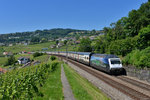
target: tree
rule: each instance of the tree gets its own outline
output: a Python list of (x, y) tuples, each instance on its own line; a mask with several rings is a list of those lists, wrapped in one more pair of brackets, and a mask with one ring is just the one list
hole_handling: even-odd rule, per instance
[(56, 58), (55, 56), (51, 56), (50, 58), (53, 62)]
[(56, 39), (56, 46), (59, 42), (58, 39), (57, 41)]
[(92, 32), (92, 34), (96, 34), (96, 30), (94, 29), (90, 32)]
[(37, 52), (33, 54), (33, 58), (34, 57), (42, 56), (44, 54), (42, 53)]
[(47, 39), (46, 38), (42, 38), (41, 41), (41, 43), (47, 42)]
[(31, 40), (31, 42), (36, 43), (40, 42), (40, 41), (39, 37), (33, 37)]
[(150, 39), (149, 41), (150, 33), (150, 24), (149, 26), (142, 29), (140, 31), (138, 36), (139, 36), (138, 42), (139, 44), (139, 49), (143, 49), (149, 46), (150, 46)]
[(143, 3), (139, 9), (137, 10), (133, 10), (130, 12), (129, 13), (128, 18), (128, 22), (126, 26), (126, 28), (128, 31), (129, 35), (133, 37), (133, 36), (138, 35), (139, 31), (143, 28), (150, 24), (150, 8), (149, 10), (150, 6), (150, 2), (146, 2), (148, 3)]
[(133, 50), (136, 49), (137, 41), (138, 36), (137, 38), (137, 36), (133, 38), (131, 37), (129, 37), (125, 39), (113, 41), (110, 43), (108, 50), (110, 54), (115, 54), (124, 56), (129, 53)]
[(16, 60), (14, 56), (10, 56), (7, 60), (5, 64), (5, 66), (11, 65), (16, 63)]
[(93, 48), (94, 46), (94, 52), (99, 53), (105, 53), (106, 50), (105, 49), (107, 48), (107, 44), (104, 36), (100, 36), (96, 38), (95, 41), (93, 41), (91, 45), (92, 45)]
[(66, 39), (64, 42), (65, 46), (66, 45), (68, 41)]
[(75, 37), (77, 41), (80, 37), (80, 35), (77, 35)]
[(91, 40), (88, 38), (83, 38), (80, 43), (78, 50), (81, 52), (91, 52), (92, 50), (91, 44)]

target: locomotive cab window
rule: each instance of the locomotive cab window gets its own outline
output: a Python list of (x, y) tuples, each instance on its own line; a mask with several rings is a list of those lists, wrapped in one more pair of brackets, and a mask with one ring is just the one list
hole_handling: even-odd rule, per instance
[(111, 64), (120, 64), (122, 63), (118, 60), (111, 60)]

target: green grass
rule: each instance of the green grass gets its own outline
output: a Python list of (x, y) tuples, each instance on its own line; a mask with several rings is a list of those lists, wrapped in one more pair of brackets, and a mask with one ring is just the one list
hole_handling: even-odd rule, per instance
[(51, 49), (49, 50), (54, 51), (66, 51), (66, 47), (68, 51), (77, 51), (79, 44), (78, 45), (77, 44), (75, 48), (75, 45), (66, 45), (68, 46), (65, 45), (59, 48)]
[(63, 91), (62, 90), (61, 75), (61, 69), (60, 64), (59, 64), (54, 72), (50, 73), (50, 75), (49, 75), (47, 80), (43, 87), (40, 88), (40, 91), (45, 95), (42, 97), (38, 96), (40, 97), (35, 97), (34, 100), (64, 100)]
[[(50, 45), (52, 45), (56, 43), (54, 42), (45, 42), (47, 43), (42, 43), (30, 45), (25, 46), (23, 45), (16, 45), (9, 47), (5, 47), (4, 45), (3, 50), (5, 50), (7, 52), (17, 53), (23, 51), (29, 52), (36, 51), (42, 51), (42, 48), (48, 48), (50, 51), (50, 47), (49, 49)], [(1, 46), (1, 48), (2, 48), (2, 47)]]
[(2, 67), (5, 63), (7, 61), (7, 57), (0, 57), (0, 67)]
[(64, 69), (68, 80), (70, 84), (73, 91), (74, 97), (75, 95), (76, 100), (111, 100), (97, 88), (89, 82), (89, 81), (82, 77), (78, 74), (71, 68), (67, 65), (65, 63), (64, 65)]
[(18, 54), (16, 55), (15, 56), (16, 60), (18, 60), (18, 58), (23, 57), (29, 57), (30, 59), (34, 59), (33, 58), (32, 54)]
[(41, 62), (44, 62), (48, 60), (49, 55), (41, 55), (43, 56), (35, 57), (34, 60), (37, 60)]

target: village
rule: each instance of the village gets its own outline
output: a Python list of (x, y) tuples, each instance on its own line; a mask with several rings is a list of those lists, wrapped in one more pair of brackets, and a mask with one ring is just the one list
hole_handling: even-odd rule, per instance
[[(13, 52), (13, 50), (9, 51), (6, 50), (8, 49), (3, 50), (2, 54), (0, 54), (1, 56), (0, 58), (3, 59), (7, 59), (11, 57), (11, 56), (15, 56), (16, 57), (15, 60), (16, 60), (15, 62), (15, 66), (25, 67), (26, 66), (39, 64), (41, 62), (39, 61), (33, 61), (33, 57), (29, 56), (32, 55), (37, 51), (39, 52), (40, 51), (51, 51), (62, 48), (66, 48), (66, 46), (72, 46), (79, 45), (80, 44), (80, 40), (84, 38), (87, 38), (87, 36), (82, 36), (78, 38), (72, 37), (67, 37), (61, 38), (61, 37), (55, 40), (50, 40), (46, 43), (48, 43), (52, 42), (52, 44), (48, 46), (48, 45), (44, 47), (39, 48), (36, 50), (34, 50), (30, 49), (33, 51), (25, 50), (17, 52)], [(32, 45), (34, 49), (34, 44), (29, 44), (32, 42), (28, 41), (29, 42), (22, 41), (22, 42), (14, 44), (7, 44), (7, 45), (3, 43), (0, 43), (1, 48), (2, 47), (13, 48), (13, 47), (15, 48), (19, 46), (23, 46), (24, 48), (28, 48), (28, 46)], [(10, 65), (6, 67), (6, 64), (5, 67), (0, 67), (1, 68), (0, 73), (5, 73), (7, 70), (12, 69), (13, 69), (13, 66), (10, 66)], [(90, 40), (94, 40), (97, 36), (97, 35), (93, 36), (89, 36), (89, 38)], [(4, 66), (4, 62), (3, 65), (1, 66)], [(19, 56), (19, 57), (17, 56), (18, 54)], [(100, 35), (102, 35), (101, 33)], [(41, 44), (42, 46), (42, 43)], [(6, 63), (6, 60), (5, 61)]]

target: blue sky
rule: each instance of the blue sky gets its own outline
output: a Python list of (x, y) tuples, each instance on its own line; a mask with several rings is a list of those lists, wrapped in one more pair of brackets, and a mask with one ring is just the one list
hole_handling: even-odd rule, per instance
[(108, 26), (113, 22), (115, 22), (122, 17), (127, 16), (128, 16), (128, 12), (132, 10), (133, 9), (138, 9), (142, 3), (144, 3), (148, 1), (149, 0), (0, 0), (0, 34), (7, 33), (15, 32), (32, 31), (39, 29), (44, 29), (59, 28), (63, 28), (84, 29), (90, 30), (94, 29), (99, 30), (103, 29), (103, 27)]

